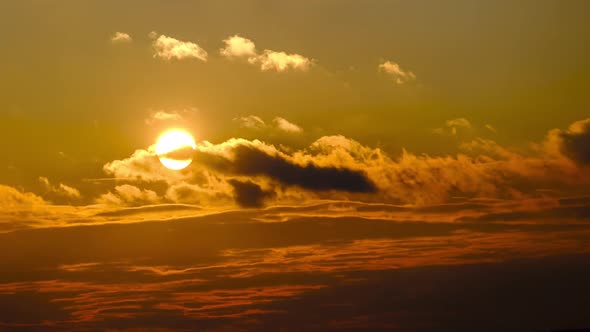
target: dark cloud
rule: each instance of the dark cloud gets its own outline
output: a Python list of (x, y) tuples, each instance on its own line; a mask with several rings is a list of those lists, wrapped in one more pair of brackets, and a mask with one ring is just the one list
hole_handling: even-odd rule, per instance
[(278, 154), (271, 155), (252, 146), (238, 145), (232, 148), (233, 156), (232, 160), (223, 157), (202, 152), (197, 153), (200, 162), (219, 171), (248, 176), (266, 176), (285, 185), (295, 186), (314, 191), (324, 191), (333, 190), (358, 193), (371, 193), (377, 191), (377, 187), (364, 172), (341, 167), (323, 167), (310, 162), (305, 165), (300, 165)]
[(567, 131), (559, 131), (558, 135), (561, 139), (561, 145), (560, 147), (561, 151), (564, 155), (580, 164), (586, 165), (590, 165), (590, 118), (584, 120), (578, 121), (572, 124)]
[[(589, 227), (582, 225), (573, 229), (556, 223), (556, 229), (542, 229), (530, 224), (517, 225), (420, 222), (397, 222), (356, 218), (313, 217), (273, 223), (255, 221), (267, 210), (241, 210), (181, 220), (41, 229), (0, 234), (0, 327), (1, 331), (60, 331), (135, 330), (190, 331), (191, 327), (213, 331), (276, 331), (287, 325), (290, 331), (389, 331), (394, 326), (403, 331), (447, 330), (470, 331), (478, 324), (486, 324), (482, 331), (509, 330), (545, 330), (588, 325), (583, 305), (588, 299), (589, 260), (587, 245)], [(581, 254), (575, 256), (545, 257), (577, 251)], [(562, 302), (563, 296), (574, 300)]]
[(262, 207), (264, 204), (264, 200), (273, 196), (275, 194), (272, 192), (263, 190), (260, 186), (250, 181), (244, 181), (244, 182), (234, 179), (230, 179), (228, 182), (232, 187), (234, 191), (235, 196), (234, 196), (236, 203), (243, 207)]

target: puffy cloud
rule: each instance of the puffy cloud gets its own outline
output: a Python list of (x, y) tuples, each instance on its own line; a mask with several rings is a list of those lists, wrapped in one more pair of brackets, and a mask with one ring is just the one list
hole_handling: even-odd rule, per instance
[(128, 34), (123, 32), (117, 32), (110, 38), (111, 42), (116, 43), (127, 43), (132, 41), (132, 37)]
[(160, 201), (157, 193), (151, 190), (141, 189), (135, 186), (124, 184), (115, 187), (113, 191), (102, 195), (97, 199), (97, 203), (112, 205), (143, 205), (156, 203)]
[(166, 181), (171, 178), (174, 178), (174, 173), (168, 172), (166, 168), (162, 166), (156, 154), (154, 146), (150, 146), (147, 150), (141, 149), (137, 150), (129, 157), (124, 159), (111, 161), (104, 165), (103, 169), (105, 173), (119, 180), (150, 182), (161, 181)]
[(28, 192), (23, 192), (16, 189), (10, 186), (0, 185), (0, 205), (6, 213), (6, 210), (26, 208), (31, 208), (35, 206), (45, 205), (46, 203), (42, 198), (32, 193)]
[(277, 117), (273, 119), (273, 121), (280, 130), (287, 132), (294, 133), (298, 133), (303, 131), (303, 129), (297, 125), (293, 123), (292, 123), (285, 119), (281, 117)]
[(46, 192), (46, 194), (59, 196), (60, 197), (72, 199), (80, 198), (81, 196), (80, 191), (75, 188), (66, 185), (60, 182), (58, 185), (52, 185), (47, 177), (39, 177), (38, 179), (41, 184)]
[(235, 118), (232, 120), (239, 122), (240, 126), (243, 127), (253, 129), (259, 129), (264, 128), (266, 127), (266, 123), (259, 117), (254, 115), (249, 115), (247, 116)]
[(547, 143), (552, 151), (559, 153), (573, 161), (581, 165), (590, 165), (590, 118), (589, 118), (572, 123), (567, 130), (553, 129), (548, 135), (548, 141)]
[(268, 50), (264, 50), (263, 54), (259, 55), (255, 60), (250, 62), (259, 63), (261, 70), (266, 71), (273, 70), (279, 72), (284, 72), (288, 70), (298, 70), (305, 71), (309, 69), (313, 62), (311, 59), (298, 54), (289, 54), (285, 52), (279, 52)]
[(397, 84), (402, 84), (410, 82), (416, 80), (416, 77), (414, 73), (410, 71), (406, 71), (401, 68), (397, 63), (390, 61), (385, 61), (378, 66), (379, 71), (381, 71), (391, 76)]
[[(177, 181), (169, 185), (165, 196), (167, 200), (177, 203), (198, 204), (205, 206), (230, 206), (232, 203), (231, 187), (224, 177), (214, 175), (207, 172), (203, 172), (195, 175), (190, 179), (186, 179), (182, 181)], [(193, 182), (195, 177), (202, 177), (198, 184)]]
[(226, 57), (233, 58), (246, 58), (249, 63), (255, 65), (259, 65), (262, 71), (271, 71), (284, 72), (290, 70), (294, 70), (307, 71), (315, 62), (311, 59), (296, 53), (291, 54), (281, 51), (275, 51), (266, 49), (261, 53), (257, 53), (255, 44), (252, 40), (236, 35), (224, 39), (225, 47), (220, 50), (220, 54)]
[(220, 49), (220, 54), (227, 57), (243, 57), (252, 58), (257, 56), (256, 49), (254, 42), (249, 39), (242, 37), (238, 35), (234, 35), (224, 40), (225, 46), (224, 48)]
[(188, 59), (192, 58), (207, 62), (207, 52), (198, 45), (194, 43), (186, 41), (182, 41), (165, 35), (160, 35), (153, 43), (153, 47), (155, 52), (154, 56), (168, 60), (174, 59)]
[[(241, 127), (253, 129), (257, 129), (270, 128), (263, 119), (257, 116), (253, 115), (235, 118), (233, 120), (239, 123)], [(275, 126), (278, 130), (290, 133), (298, 133), (304, 131), (301, 127), (281, 117), (276, 117), (272, 120)]]
[(235, 179), (231, 179), (227, 182), (233, 187), (233, 189), (235, 196), (235, 200), (240, 206), (245, 207), (262, 207), (264, 204), (264, 200), (274, 195), (274, 191), (266, 191), (262, 189), (259, 185), (250, 181), (240, 181)]
[(33, 193), (24, 191), (5, 185), (0, 185), (0, 233), (10, 231), (35, 227), (61, 226), (75, 218), (80, 219), (81, 215), (74, 207), (68, 206), (53, 206), (41, 197)]

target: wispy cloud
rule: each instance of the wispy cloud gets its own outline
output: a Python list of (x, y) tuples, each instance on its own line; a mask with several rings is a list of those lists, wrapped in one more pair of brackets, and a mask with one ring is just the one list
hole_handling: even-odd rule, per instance
[(249, 115), (247, 116), (239, 117), (232, 119), (240, 124), (241, 128), (242, 127), (253, 129), (259, 129), (264, 128), (267, 126), (265, 122), (259, 117), (254, 115)]
[(495, 127), (494, 127), (490, 124), (485, 124), (484, 127), (489, 131), (493, 133), (497, 133), (497, 131)]
[(471, 129), (472, 125), (470, 121), (464, 118), (457, 118), (455, 119), (447, 120), (444, 127), (437, 128), (433, 130), (433, 133), (441, 135), (450, 135), (455, 136), (462, 130), (466, 131)]
[(403, 70), (400, 65), (394, 62), (390, 61), (386, 61), (378, 65), (378, 70), (390, 76), (394, 81), (396, 83), (400, 85), (416, 80), (416, 75), (412, 72), (407, 70)]
[(147, 118), (145, 119), (145, 123), (149, 125), (159, 121), (182, 121), (183, 119), (182, 115), (176, 112), (170, 112), (161, 110), (154, 113), (153, 113)]

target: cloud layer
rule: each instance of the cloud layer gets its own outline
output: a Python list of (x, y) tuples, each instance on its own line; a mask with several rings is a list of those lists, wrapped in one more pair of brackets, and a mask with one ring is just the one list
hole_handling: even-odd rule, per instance
[[(583, 189), (588, 183), (584, 140), (587, 134), (585, 120), (572, 125), (567, 131), (552, 130), (544, 141), (535, 145), (530, 151), (524, 152), (504, 147), (489, 139), (477, 138), (461, 143), (461, 154), (444, 156), (417, 155), (407, 151), (394, 158), (378, 148), (372, 148), (342, 136), (323, 136), (304, 149), (292, 151), (256, 140), (234, 139), (218, 144), (203, 142), (198, 145), (193, 164), (184, 171), (171, 173), (160, 165), (152, 149), (138, 150), (129, 158), (108, 163), (103, 167), (106, 173), (120, 180), (132, 181), (138, 184), (159, 182), (166, 183), (171, 193), (183, 187), (186, 200), (188, 191), (195, 194), (194, 202), (202, 201), (208, 195), (221, 202), (235, 194), (229, 180), (236, 176), (273, 191), (272, 200), (275, 204), (310, 199), (347, 199), (386, 203), (431, 204), (445, 202), (457, 195), (469, 197), (508, 198), (537, 197), (546, 187), (559, 192)], [(444, 130), (451, 134), (472, 127), (468, 120), (460, 118), (448, 121)], [(266, 126), (263, 120), (255, 116), (238, 119), (244, 124), (253, 127)], [(165, 201), (177, 195), (159, 194)]]

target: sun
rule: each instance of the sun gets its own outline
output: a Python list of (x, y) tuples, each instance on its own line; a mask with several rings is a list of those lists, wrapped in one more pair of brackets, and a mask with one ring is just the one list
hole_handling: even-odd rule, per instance
[(164, 133), (158, 138), (155, 149), (160, 162), (167, 168), (173, 170), (180, 170), (185, 168), (191, 164), (196, 145), (194, 139), (191, 134), (186, 131), (179, 129), (172, 129)]

